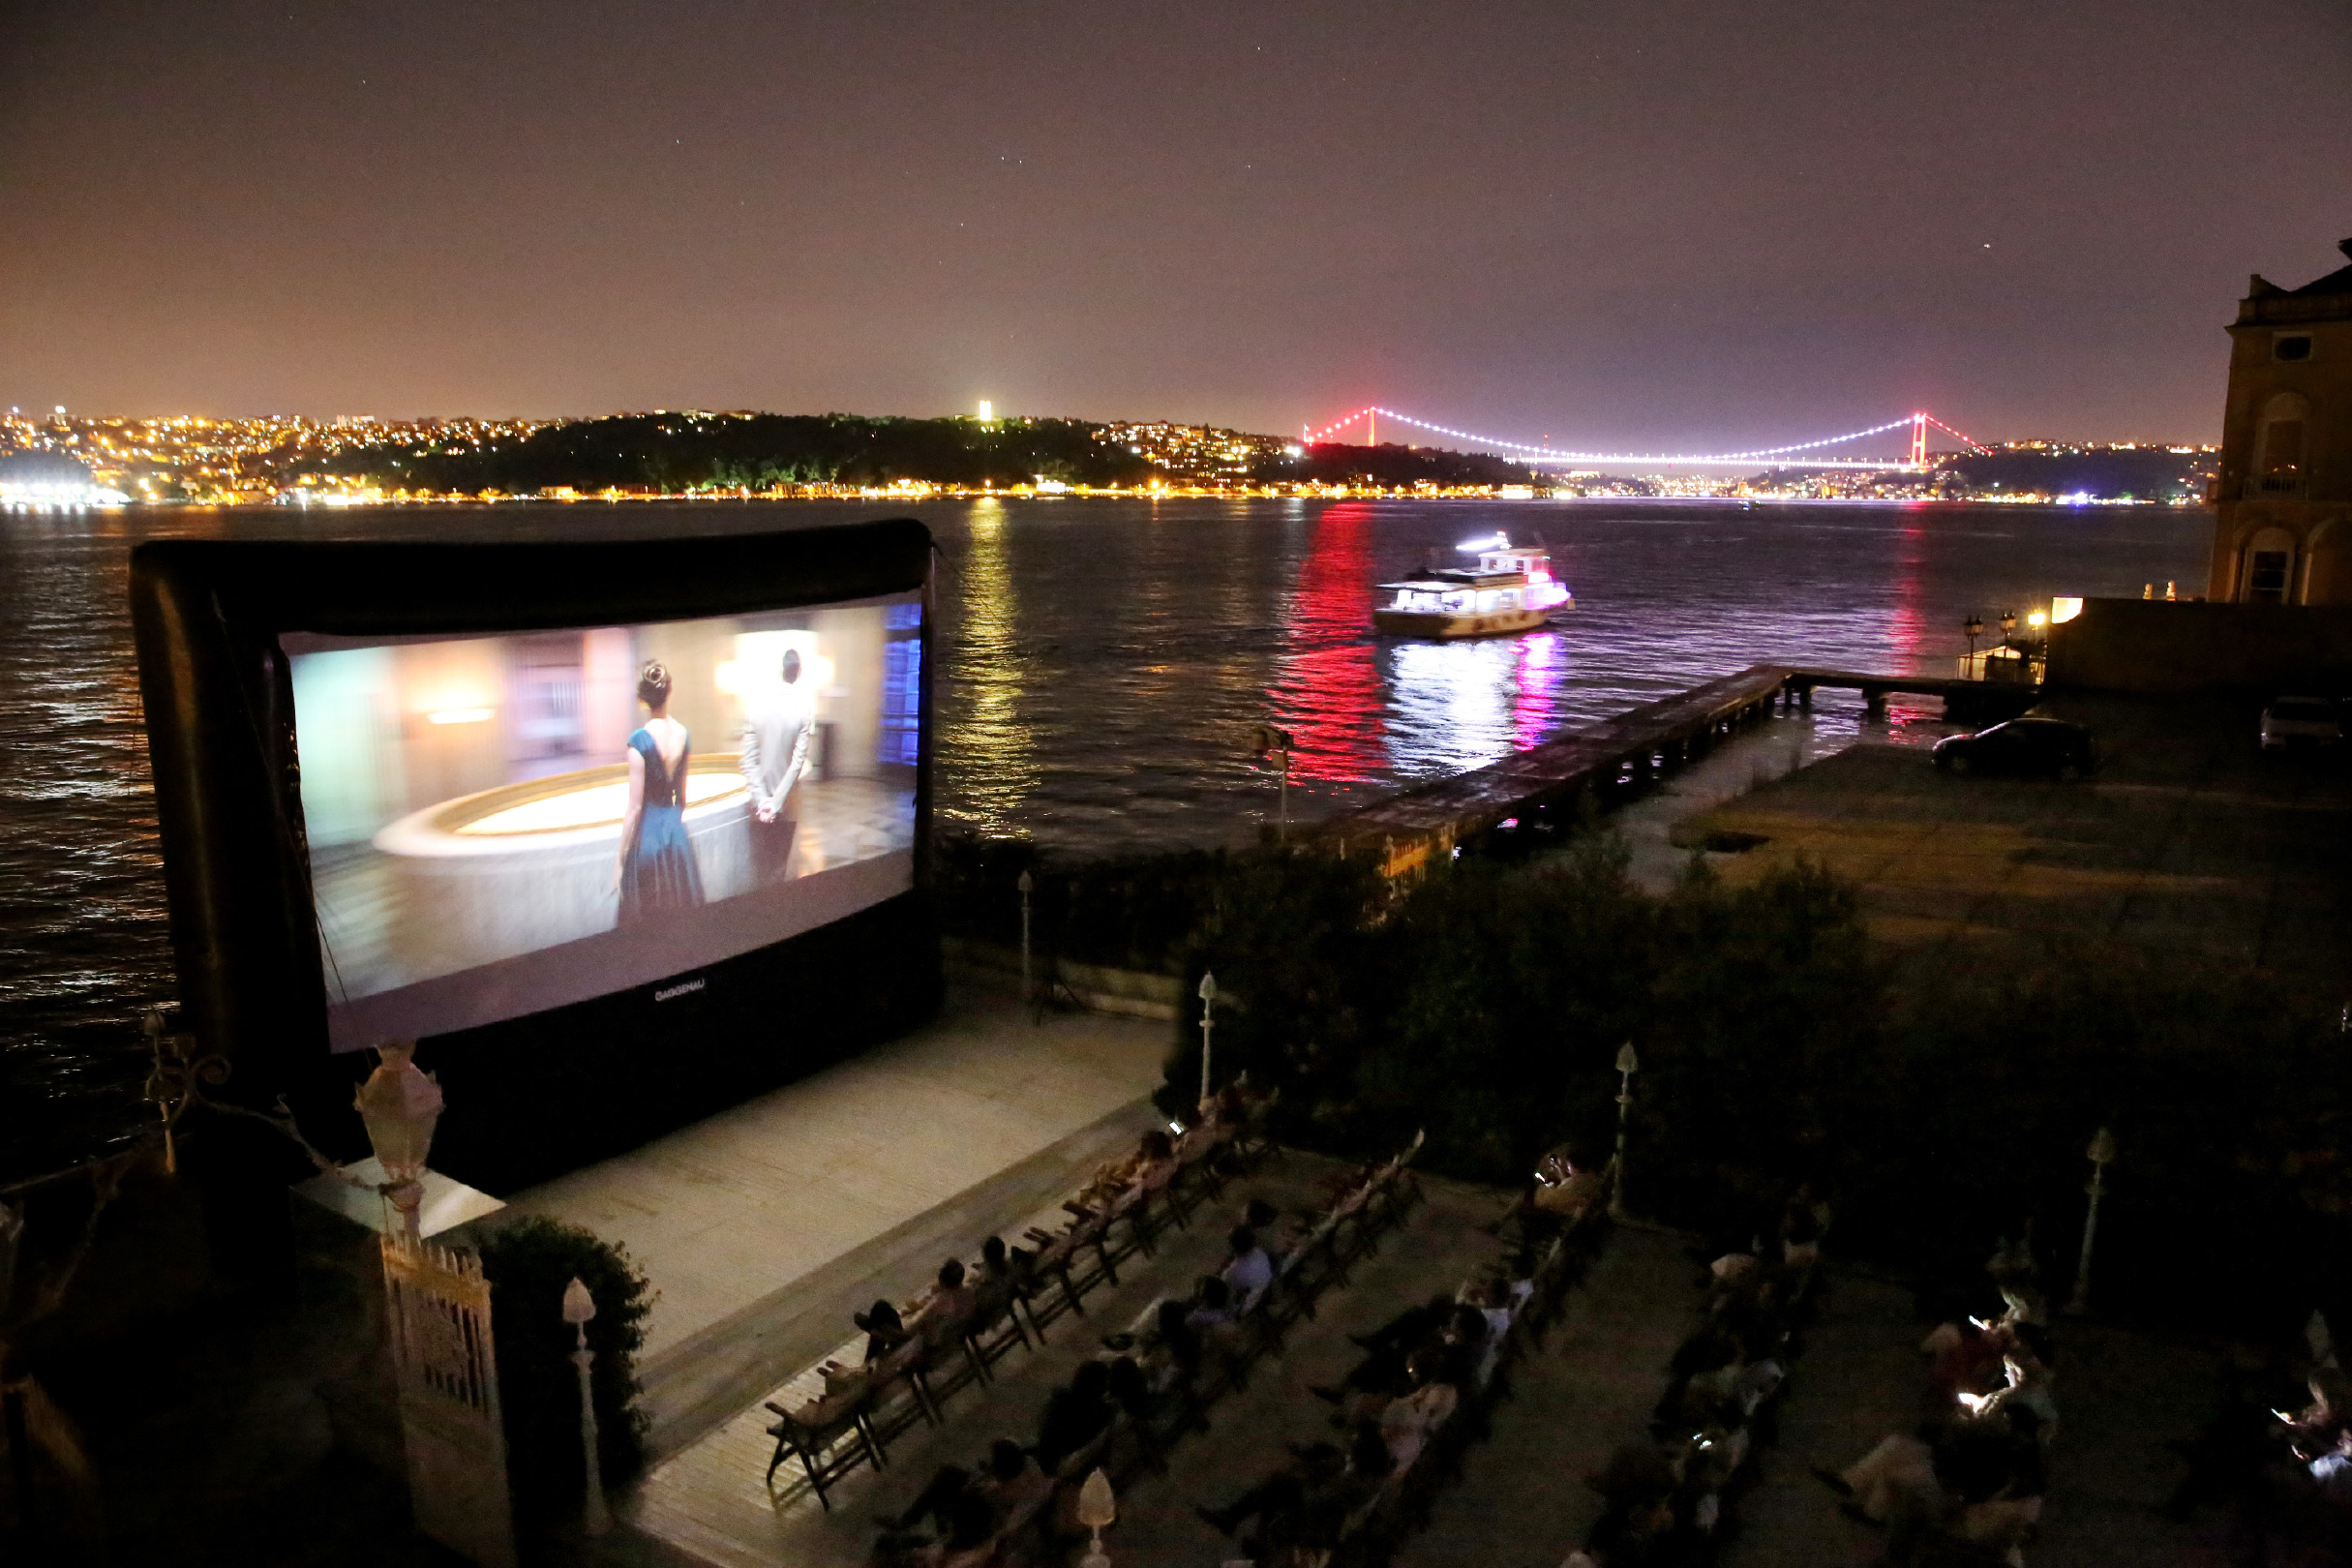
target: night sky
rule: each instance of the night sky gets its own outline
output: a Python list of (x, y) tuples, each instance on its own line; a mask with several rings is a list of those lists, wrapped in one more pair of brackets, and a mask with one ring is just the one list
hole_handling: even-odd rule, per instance
[(2334, 242), (2352, 231), (2352, 7), (2340, 0), (1347, 5), (775, 4), (714, 0), (403, 0), (403, 4), (0, 2), (0, 405), (127, 412), (590, 413), (663, 406), (942, 414), (992, 397), (1000, 411), (1175, 418), (1288, 432), (1373, 401), (1502, 436), (1585, 445), (1722, 447), (1825, 435), (1928, 407), (1976, 437), (2214, 439), (2229, 318), (2251, 270), (2296, 285), (2342, 263)]

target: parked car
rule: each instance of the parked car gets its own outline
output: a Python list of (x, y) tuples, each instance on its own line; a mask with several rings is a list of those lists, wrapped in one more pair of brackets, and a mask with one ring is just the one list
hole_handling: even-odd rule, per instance
[(2084, 726), (2052, 718), (2028, 716), (2014, 719), (1971, 734), (1946, 737), (1933, 748), (1933, 761), (1939, 769), (1957, 774), (1974, 772), (2049, 775), (2063, 778), (2094, 771), (2098, 761), (2091, 734)]
[(2281, 696), (2270, 703), (2262, 711), (2260, 725), (2260, 744), (2263, 750), (2284, 749), (2290, 746), (2326, 745), (2340, 741), (2343, 737), (2340, 709), (2334, 701), (2311, 697)]

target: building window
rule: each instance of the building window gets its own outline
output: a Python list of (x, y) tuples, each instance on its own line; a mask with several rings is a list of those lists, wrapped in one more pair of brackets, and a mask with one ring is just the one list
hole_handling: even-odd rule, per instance
[(2313, 339), (2307, 332), (2276, 335), (2273, 345), (2274, 360), (2281, 362), (2304, 362), (2312, 358)]
[(2261, 410), (2253, 458), (2252, 488), (2255, 494), (2277, 495), (2300, 492), (2305, 476), (2307, 431), (2311, 407), (2306, 398), (2294, 393), (2281, 393), (2270, 399)]
[(2248, 580), (2246, 598), (2249, 602), (2283, 603), (2286, 597), (2291, 552), (2281, 551), (2259, 551), (2253, 554)]
[(2260, 476), (2261, 488), (2267, 492), (2291, 492), (2300, 486), (2306, 425), (2301, 419), (2279, 419), (2267, 423), (2263, 432)]

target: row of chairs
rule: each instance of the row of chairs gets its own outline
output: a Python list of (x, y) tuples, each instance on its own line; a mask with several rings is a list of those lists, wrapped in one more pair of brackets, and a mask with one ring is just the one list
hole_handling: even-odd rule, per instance
[[(1758, 1450), (1776, 1442), (1789, 1368), (1803, 1345), (1799, 1331), (1811, 1317), (1818, 1276), (1818, 1248), (1808, 1248), (1802, 1262), (1776, 1261), (1748, 1254), (1731, 1253), (1709, 1270), (1707, 1320), (1682, 1342), (1672, 1361), (1669, 1385), (1651, 1426), (1651, 1447), (1620, 1450), (1605, 1475), (1592, 1479), (1610, 1504), (1583, 1551), (1569, 1557), (1569, 1564), (1613, 1563), (1627, 1557), (1698, 1565), (1711, 1561), (1732, 1529), (1731, 1506), (1754, 1479)], [(1747, 1272), (1723, 1278), (1716, 1271), (1734, 1262)], [(1741, 1346), (1736, 1360), (1723, 1360), (1733, 1342)]]
[(1327, 1568), (1369, 1568), (1388, 1562), (1403, 1540), (1425, 1525), (1435, 1495), (1461, 1475), (1465, 1451), (1487, 1434), (1492, 1408), (1509, 1395), (1509, 1372), (1519, 1360), (1541, 1344), (1574, 1283), (1583, 1277), (1603, 1245), (1607, 1231), (1607, 1213), (1598, 1207), (1550, 1232), (1542, 1242), (1525, 1282), (1528, 1288), (1501, 1337), (1482, 1358), (1469, 1387), (1458, 1387), (1453, 1414), (1432, 1431), (1409, 1464), (1390, 1474), (1376, 1492), (1344, 1520), (1323, 1561)]
[(971, 1555), (975, 1561), (992, 1560), (1006, 1568), (1059, 1563), (1059, 1542), (1079, 1532), (1073, 1502), (1086, 1476), (1099, 1467), (1122, 1486), (1144, 1469), (1165, 1471), (1167, 1452), (1190, 1431), (1208, 1431), (1207, 1412), (1226, 1395), (1244, 1387), (1255, 1362), (1284, 1349), (1286, 1331), (1302, 1317), (1312, 1317), (1314, 1298), (1334, 1283), (1344, 1283), (1353, 1262), (1376, 1250), (1381, 1231), (1401, 1222), (1423, 1194), (1413, 1167), (1424, 1139), (1419, 1135), (1391, 1161), (1362, 1168), (1334, 1183), (1326, 1208), (1278, 1261), (1274, 1279), (1232, 1323), (1212, 1333), (1195, 1375), (1171, 1387), (1144, 1413), (1122, 1410), (1094, 1439), (1057, 1463), (1052, 1494), (1008, 1520), (996, 1538)]
[(908, 1342), (850, 1374), (829, 1378), (827, 1393), (796, 1409), (764, 1401), (775, 1421), (765, 1430), (776, 1442), (765, 1479), (772, 1490), (776, 1471), (789, 1456), (799, 1461), (804, 1483), (829, 1511), (829, 1487), (859, 1466), (886, 1469), (889, 1444), (916, 1425), (938, 1426), (946, 1401), (964, 1387), (991, 1382), (996, 1365), (1014, 1348), (1030, 1349), (1044, 1340), (1046, 1325), (1067, 1312), (1084, 1316), (1083, 1297), (1101, 1283), (1118, 1284), (1117, 1267), (1139, 1251), (1149, 1258), (1165, 1228), (1187, 1226), (1201, 1200), (1217, 1198), (1228, 1174), (1249, 1170), (1280, 1151), (1266, 1132), (1276, 1097), (1267, 1097), (1234, 1121), (1205, 1121), (1183, 1135), (1168, 1161), (1109, 1201), (1076, 1214), (1060, 1233), (1031, 1232), (1037, 1251), (1010, 1251), (1007, 1270), (982, 1277), (971, 1312), (954, 1320), (927, 1323)]

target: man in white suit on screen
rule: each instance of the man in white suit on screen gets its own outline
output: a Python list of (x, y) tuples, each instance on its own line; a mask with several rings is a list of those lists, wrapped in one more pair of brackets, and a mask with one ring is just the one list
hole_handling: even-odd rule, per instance
[(815, 725), (813, 696), (800, 682), (802, 664), (799, 649), (787, 649), (781, 658), (782, 686), (768, 690), (748, 704), (739, 764), (749, 792), (751, 858), (756, 882), (761, 885), (797, 874), (795, 856), (802, 782), (806, 774)]

